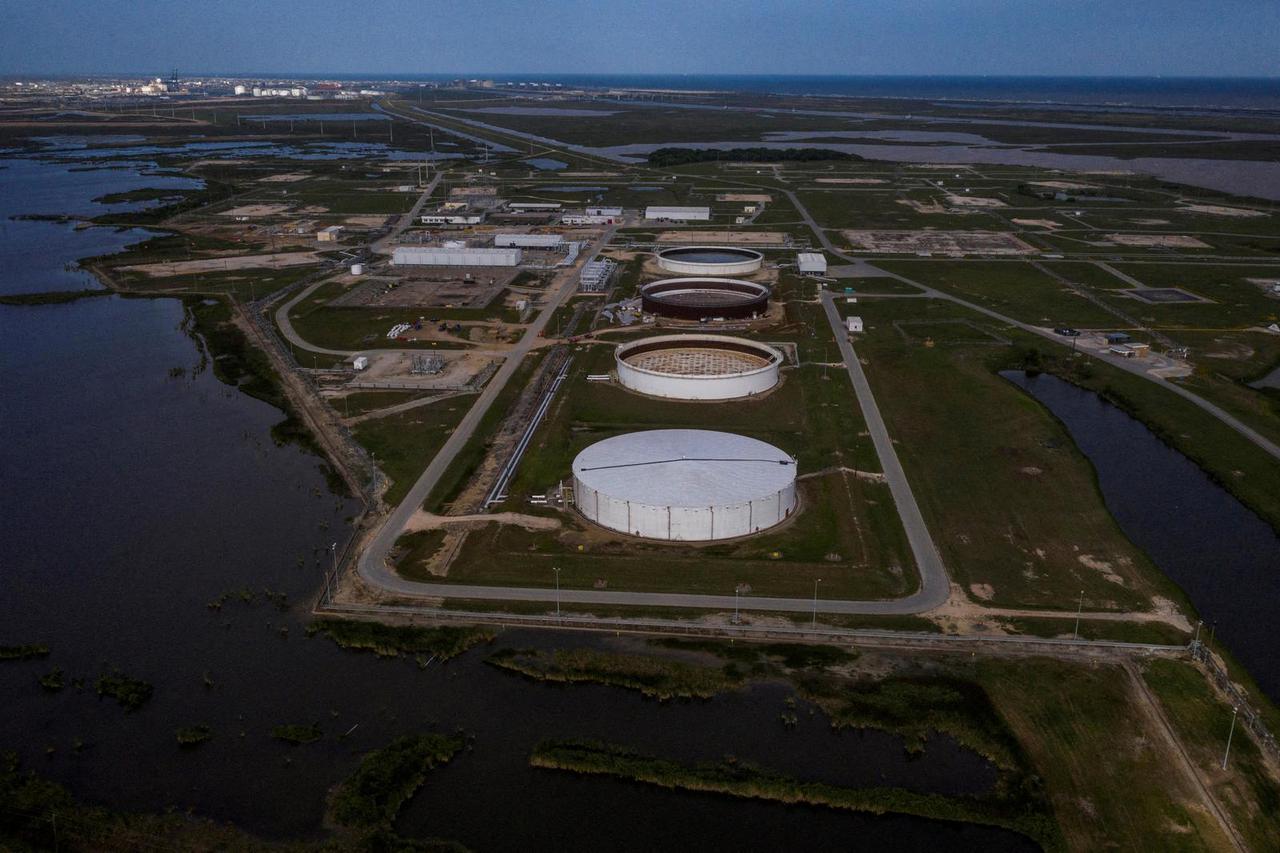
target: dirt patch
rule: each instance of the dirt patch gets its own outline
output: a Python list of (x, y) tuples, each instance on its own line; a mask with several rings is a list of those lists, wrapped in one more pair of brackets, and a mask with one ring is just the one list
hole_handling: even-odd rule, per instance
[(1100, 559), (1088, 554), (1082, 554), (1077, 556), (1077, 560), (1087, 568), (1100, 572), (1106, 580), (1121, 586), (1126, 586), (1124, 578), (1115, 571), (1115, 567), (1113, 563)]
[(951, 195), (946, 198), (946, 203), (958, 207), (981, 208), (989, 209), (1006, 207), (1008, 205), (1004, 201), (994, 198), (963, 195)]
[(1049, 229), (1061, 227), (1061, 224), (1052, 220), (1042, 219), (1025, 219), (1015, 218), (1010, 220), (1015, 224), (1027, 227), (1035, 227)]
[(318, 263), (320, 259), (314, 251), (270, 254), (228, 256), (195, 260), (124, 266), (118, 269), (133, 272), (138, 272), (151, 277), (165, 277), (188, 274), (249, 269), (273, 269)]
[(1176, 248), (1210, 248), (1209, 244), (1202, 241), (1197, 238), (1186, 235), (1115, 234), (1107, 234), (1106, 239), (1118, 245), (1137, 247)]
[(471, 526), (493, 523), (513, 525), (532, 531), (560, 529), (563, 525), (560, 519), (509, 512), (452, 516), (441, 516), (419, 509), (409, 520), (404, 529), (405, 533), (444, 528), (460, 524), (467, 524)]
[(888, 183), (886, 179), (866, 178), (816, 178), (815, 183), (832, 184), (857, 185), (880, 185)]
[(994, 596), (994, 588), (989, 584), (980, 583), (970, 584), (969, 590), (971, 595), (975, 598), (985, 601), (991, 600)]
[(1037, 477), (1043, 474), (1043, 469), (1033, 466), (1027, 466), (1019, 469), (1019, 472), (1027, 476)]
[(278, 215), (291, 210), (291, 204), (251, 204), (236, 207), (219, 213), (220, 216), (241, 217), (260, 217)]
[(768, 203), (772, 202), (772, 196), (768, 194), (736, 193), (721, 193), (716, 196), (716, 200), (720, 202), (743, 202)]
[(1008, 232), (908, 230), (875, 231), (871, 230), (846, 230), (841, 233), (855, 250), (891, 254), (916, 254), (923, 253), (956, 256), (971, 254), (1002, 256), (1018, 256), (1039, 254), (1039, 250)]
[(259, 179), (259, 182), (268, 183), (291, 183), (307, 179), (311, 174), (303, 172), (292, 172), (272, 175)]
[(944, 214), (948, 212), (939, 201), (923, 201), (911, 199), (897, 199), (896, 203), (909, 207), (921, 214)]
[(1246, 218), (1265, 217), (1266, 213), (1254, 210), (1215, 205), (1197, 204), (1186, 204), (1178, 209), (1184, 211), (1229, 217)]
[(757, 232), (701, 230), (668, 230), (657, 234), (656, 242), (661, 243), (751, 244), (770, 245), (789, 243), (789, 235), (782, 232)]

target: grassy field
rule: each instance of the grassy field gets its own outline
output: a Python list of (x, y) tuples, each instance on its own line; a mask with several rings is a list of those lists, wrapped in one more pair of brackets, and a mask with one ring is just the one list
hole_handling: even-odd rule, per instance
[(945, 292), (950, 293), (1023, 322), (1050, 327), (1062, 325), (1089, 328), (1108, 328), (1121, 322), (1116, 316), (1100, 308), (1057, 280), (1023, 261), (970, 261), (901, 260), (897, 261), (877, 261), (877, 266)]
[(956, 580), (974, 596), (1001, 606), (1073, 608), (1082, 589), (1087, 608), (1146, 608), (1152, 595), (1178, 596), (1146, 557), (1125, 538), (1105, 508), (1090, 465), (1061, 426), (1046, 410), (995, 374), (993, 368), (1011, 352), (1004, 347), (930, 346), (906, 343), (891, 323), (897, 319), (949, 319), (975, 316), (958, 307), (919, 299), (867, 303), (862, 309), (869, 328), (859, 345), (872, 386), (918, 501), (944, 559)]
[(1103, 849), (1181, 851), (1230, 849), (1229, 843), (1211, 817), (1200, 808), (1196, 793), (1175, 770), (1175, 758), (1163, 749), (1135, 705), (1135, 694), (1125, 673), (1114, 665), (1076, 665), (1043, 659), (1001, 660), (979, 660), (971, 670), (1019, 742), (1040, 777), (1069, 850)]
[[(1191, 303), (1152, 304), (1111, 294), (1106, 296), (1125, 310), (1155, 327), (1167, 330), (1188, 329), (1232, 329), (1248, 326), (1263, 326), (1280, 320), (1280, 301), (1267, 297), (1261, 287), (1245, 280), (1249, 278), (1280, 279), (1280, 265), (1264, 266), (1228, 266), (1195, 264), (1117, 263), (1111, 266), (1153, 288), (1181, 288), (1211, 301)], [(1171, 331), (1171, 336), (1177, 338), (1176, 331)]]
[(389, 390), (385, 391), (367, 391), (350, 393), (329, 399), (330, 404), (343, 415), (353, 417), (421, 398), (429, 395), (416, 391)]
[(1251, 850), (1280, 850), (1280, 783), (1269, 775), (1259, 749), (1241, 726), (1236, 726), (1227, 771), (1220, 768), (1230, 726), (1231, 710), (1227, 703), (1212, 692), (1204, 676), (1187, 661), (1152, 660), (1143, 668), (1142, 677), (1158, 699), (1196, 768), (1242, 833)]
[(667, 657), (599, 652), (591, 649), (579, 648), (545, 652), (502, 649), (487, 658), (486, 662), (501, 669), (517, 673), (533, 680), (557, 683), (596, 683), (636, 690), (647, 697), (661, 700), (698, 698), (704, 699), (742, 684), (742, 677), (730, 671), (681, 662)]
[(725, 429), (763, 439), (799, 457), (801, 474), (815, 474), (800, 485), (803, 510), (781, 529), (735, 542), (704, 546), (638, 542), (565, 518), (568, 527), (557, 533), (494, 525), (471, 532), (449, 571), (449, 581), (504, 585), (548, 582), (552, 566), (560, 567), (565, 588), (590, 588), (603, 578), (611, 589), (729, 593), (741, 583), (758, 593), (811, 595), (814, 581), (821, 577), (824, 596), (894, 597), (916, 589), (914, 566), (887, 485), (843, 470), (878, 471), (878, 466), (845, 372), (810, 364), (788, 372), (785, 383), (762, 399), (712, 404), (642, 398), (619, 387), (584, 381), (587, 374), (607, 371), (612, 361), (612, 347), (579, 348), (570, 380), (534, 439), (509, 492), (512, 501), (543, 491), (569, 475), (572, 458), (589, 444), (614, 435), (639, 429), (684, 428)]
[(362, 422), (353, 427), (353, 435), (360, 444), (375, 455), (377, 465), (391, 482), (384, 498), (391, 505), (397, 504), (443, 445), (474, 402), (474, 397), (465, 396), (415, 408), (399, 414)]

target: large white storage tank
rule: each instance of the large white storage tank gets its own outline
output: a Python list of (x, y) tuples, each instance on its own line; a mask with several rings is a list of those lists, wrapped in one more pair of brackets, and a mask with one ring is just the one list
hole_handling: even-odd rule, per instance
[(690, 275), (704, 275), (727, 276), (750, 274), (759, 270), (763, 263), (763, 255), (755, 250), (732, 246), (701, 246), (693, 245), (670, 248), (661, 251), (656, 255), (659, 266), (672, 272)]
[(692, 400), (721, 400), (748, 397), (768, 391), (777, 384), (783, 356), (776, 349), (746, 338), (704, 334), (655, 336), (619, 345), (615, 353), (616, 370), (619, 383), (632, 391), (664, 398)]
[(760, 532), (785, 520), (796, 509), (796, 460), (774, 446), (750, 437), (715, 431), (678, 429), (635, 432), (606, 439), (584, 449), (573, 461), (574, 499), (580, 514), (603, 527), (639, 537), (678, 541), (705, 541), (732, 538)]

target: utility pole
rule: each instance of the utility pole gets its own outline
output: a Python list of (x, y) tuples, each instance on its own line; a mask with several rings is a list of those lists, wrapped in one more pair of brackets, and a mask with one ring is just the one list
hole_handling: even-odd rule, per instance
[(559, 581), (560, 571), (560, 567), (553, 567), (553, 570), (555, 578), (556, 600), (556, 614), (558, 620), (561, 614), (560, 603)]
[(1075, 624), (1075, 628), (1073, 632), (1073, 639), (1079, 639), (1079, 625), (1081, 616), (1083, 600), (1083, 590), (1081, 590)]
[(816, 629), (817, 598), (818, 592), (818, 586), (822, 579), (820, 578), (816, 578), (814, 584), (813, 606), (812, 615), (812, 626)]
[(1225, 771), (1228, 765), (1228, 759), (1235, 725), (1238, 714), (1238, 705), (1233, 707), (1233, 715), (1230, 729), (1221, 767)]

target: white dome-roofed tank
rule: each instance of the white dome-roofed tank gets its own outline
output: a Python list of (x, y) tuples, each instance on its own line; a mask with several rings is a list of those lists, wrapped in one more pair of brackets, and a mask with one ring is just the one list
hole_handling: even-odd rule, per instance
[(574, 500), (581, 515), (605, 528), (645, 538), (681, 541), (709, 541), (749, 535), (772, 527), (787, 519), (796, 508), (796, 460), (776, 447), (753, 438), (718, 431), (676, 429), (635, 432), (606, 439), (587, 447), (573, 460)]
[(748, 397), (768, 391), (777, 384), (783, 356), (770, 346), (745, 338), (705, 334), (655, 336), (619, 345), (615, 353), (616, 368), (619, 384), (631, 390), (656, 397), (691, 400), (721, 400)]
[(749, 274), (760, 270), (764, 258), (760, 252), (742, 247), (704, 246), (680, 246), (659, 251), (657, 257), (659, 266), (671, 272), (688, 275), (707, 275), (728, 276)]

